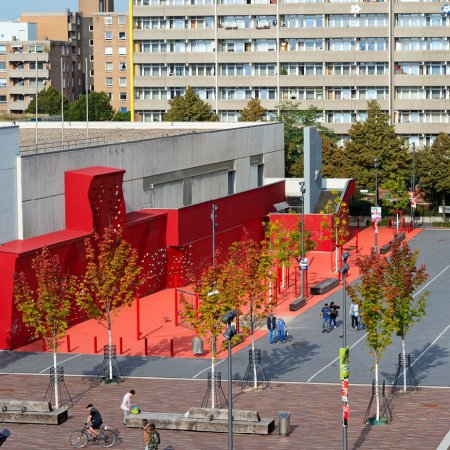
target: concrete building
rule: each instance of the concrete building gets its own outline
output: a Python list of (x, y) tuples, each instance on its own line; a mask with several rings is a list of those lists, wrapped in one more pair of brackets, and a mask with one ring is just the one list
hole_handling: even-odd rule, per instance
[(129, 82), (130, 65), (129, 50), (129, 37), (128, 16), (123, 13), (104, 12), (106, 13), (93, 13), (93, 73), (93, 88), (98, 92), (102, 91), (107, 93), (110, 98), (112, 107), (121, 112), (126, 112), (130, 110)]
[(37, 27), (35, 23), (25, 23), (18, 21), (14, 21), (0, 20), (0, 41), (14, 41), (37, 40), (38, 38), (37, 31)]
[[(61, 59), (60, 64), (63, 74), (63, 92), (69, 101), (75, 101), (84, 91), (83, 62), (81, 49), (82, 47), (82, 36), (81, 15), (77, 12), (72, 12), (68, 10), (64, 13), (22, 13), (20, 20), (23, 22), (34, 22), (37, 26), (37, 39), (57, 41), (61, 42), (62, 49), (58, 52)], [(54, 86), (60, 91), (62, 86)]]
[(389, 113), (398, 133), (417, 145), (428, 144), (439, 131), (450, 132), (450, 90), (447, 83), (450, 70), (450, 16), (442, 3), (400, 0), (396, 2), (320, 0), (173, 0), (133, 0), (134, 86), (136, 120), (147, 121), (161, 120), (171, 98), (182, 94), (189, 85), (215, 109), (222, 121), (237, 121), (240, 112), (251, 98), (259, 98), (270, 115), (281, 101), (299, 101), (304, 109), (312, 105), (324, 111), (324, 123), (344, 136), (353, 122), (365, 120), (367, 100), (376, 99), (384, 110)]
[(61, 85), (61, 61), (63, 57), (64, 43), (59, 41), (42, 40), (26, 41), (19, 41), (0, 41), (0, 113), (8, 113), (19, 114), (23, 113), (31, 101), (40, 90), (53, 86), (59, 90)]

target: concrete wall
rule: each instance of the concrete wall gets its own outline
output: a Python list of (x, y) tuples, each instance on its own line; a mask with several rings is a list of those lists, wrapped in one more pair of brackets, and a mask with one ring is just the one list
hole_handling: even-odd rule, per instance
[(309, 215), (313, 213), (322, 189), (322, 145), (319, 133), (315, 127), (305, 127), (304, 132), (304, 176), (306, 192), (305, 193), (305, 213)]
[(0, 30), (1, 28), (0, 37), (0, 41), (12, 41), (14, 37), (17, 41), (37, 40), (37, 28), (36, 23), (29, 23), (14, 21), (0, 21)]
[(17, 178), (17, 156), (19, 152), (19, 140), (18, 136), (19, 130), (17, 126), (2, 126), (0, 128), (0, 140), (2, 144), (0, 147), (0, 244), (9, 241), (17, 239), (18, 235), (17, 222), (17, 196), (16, 192)]
[(127, 212), (138, 210), (146, 207), (161, 208), (177, 208), (229, 195), (229, 172), (235, 171), (235, 193), (258, 187), (257, 166), (263, 164), (265, 177), (281, 178), (284, 173), (283, 126), (280, 122), (230, 129), (164, 137), (139, 141), (108, 144), (86, 148), (29, 155), (20, 157), (22, 175), (24, 239), (64, 228), (64, 171), (99, 165), (125, 169), (124, 190)]

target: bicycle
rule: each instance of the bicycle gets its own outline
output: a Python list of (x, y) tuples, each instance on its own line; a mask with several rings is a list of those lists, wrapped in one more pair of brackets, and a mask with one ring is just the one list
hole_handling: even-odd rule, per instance
[(89, 441), (97, 442), (100, 446), (105, 448), (113, 446), (116, 440), (116, 436), (114, 432), (108, 427), (102, 424), (99, 429), (99, 434), (95, 440), (93, 436), (89, 430), (89, 426), (85, 421), (83, 424), (83, 429), (77, 430), (71, 433), (70, 438), (70, 442), (73, 447), (78, 448), (82, 448), (86, 446)]

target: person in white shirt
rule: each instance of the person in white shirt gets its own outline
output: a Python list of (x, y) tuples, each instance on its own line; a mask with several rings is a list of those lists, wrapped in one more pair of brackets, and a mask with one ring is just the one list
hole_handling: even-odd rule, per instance
[(135, 394), (135, 390), (131, 389), (128, 393), (124, 395), (121, 406), (120, 406), (123, 411), (124, 415), (124, 420), (123, 418), (124, 426), (128, 425), (126, 423), (126, 419), (131, 409), (131, 399)]

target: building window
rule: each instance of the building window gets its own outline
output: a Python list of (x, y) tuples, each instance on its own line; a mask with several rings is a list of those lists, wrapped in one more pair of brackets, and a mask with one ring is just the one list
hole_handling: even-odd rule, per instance
[(92, 77), (94, 76), (94, 70), (90, 70), (89, 72), (89, 76)]
[(236, 173), (235, 171), (231, 171), (229, 172), (228, 173), (228, 195), (236, 194), (235, 193)]
[(113, 48), (111, 47), (105, 47), (105, 56), (112, 56), (113, 54)]
[(0, 62), (0, 72), (5, 72), (6, 70), (6, 62)]
[(29, 53), (43, 53), (44, 50), (43, 45), (29, 45)]
[(104, 19), (104, 25), (109, 26), (113, 25), (112, 24), (112, 17), (110, 16), (105, 16)]
[(124, 62), (120, 62), (119, 65), (119, 71), (126, 71), (127, 67), (126, 68), (126, 63)]
[(113, 31), (106, 31), (104, 37), (105, 40), (112, 40), (113, 33), (111, 32)]
[(91, 48), (94, 44), (94, 43), (93, 39), (90, 39), (89, 41), (89, 45)]
[(126, 23), (126, 16), (124, 15), (119, 15), (118, 18), (118, 25), (125, 25)]
[(6, 46), (4, 45), (0, 45), (0, 54), (6, 54)]
[(92, 32), (93, 32), (93, 25), (91, 25), (93, 24), (89, 25), (89, 31)]
[(113, 86), (113, 78), (111, 77), (106, 77), (105, 80), (105, 85), (108, 86)]
[(7, 102), (7, 98), (6, 95), (0, 95), (0, 103), (5, 103)]
[(128, 86), (127, 85), (127, 78), (125, 77), (120, 77), (119, 80), (119, 86), (124, 87)]
[(111, 102), (113, 99), (113, 94), (111, 93), (106, 93), (106, 94), (108, 97)]
[(92, 53), (89, 57), (89, 59), (92, 63), (94, 60), (94, 56)]
[(126, 56), (127, 52), (127, 51), (126, 47), (119, 47), (119, 56)]
[(120, 40), (125, 40), (126, 38), (126, 32), (124, 32), (120, 31), (118, 34), (119, 41)]
[(105, 65), (105, 71), (109, 72), (113, 71), (113, 63), (111, 62), (106, 62)]
[(127, 93), (125, 92), (120, 92), (119, 97), (120, 101), (126, 101), (127, 99)]
[(1, 79), (0, 77), (0, 88), (3, 88), (7, 86), (7, 80), (5, 79)]

